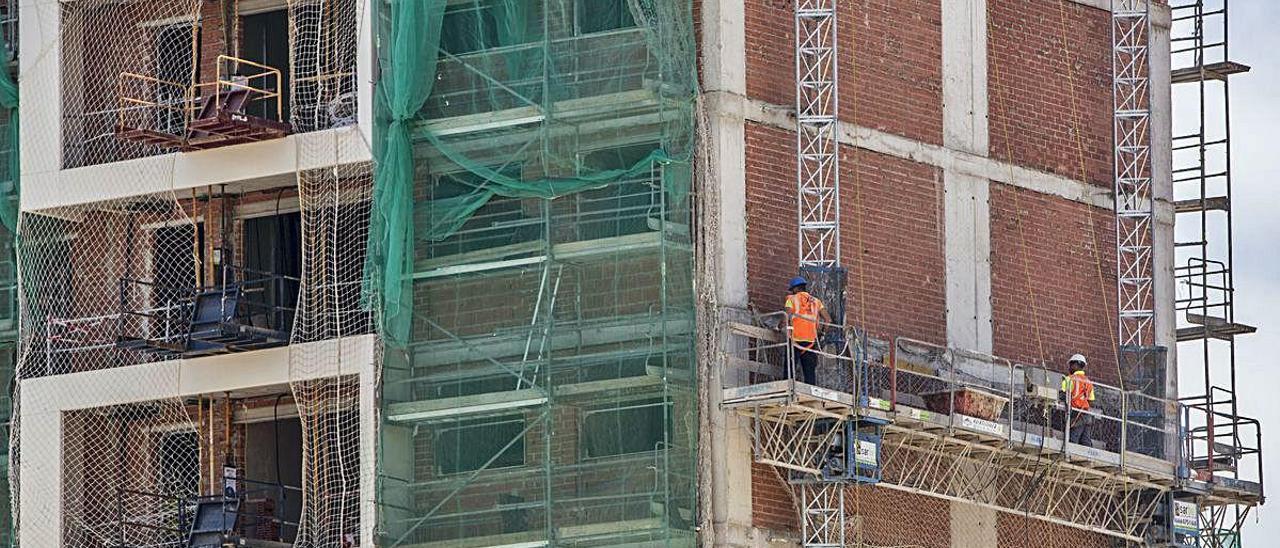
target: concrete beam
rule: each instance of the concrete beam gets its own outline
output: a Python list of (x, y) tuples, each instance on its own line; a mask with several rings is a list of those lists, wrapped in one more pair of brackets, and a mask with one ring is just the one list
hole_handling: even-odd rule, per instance
[[(349, 126), (303, 134), (290, 135), (283, 138), (186, 153), (174, 153), (63, 170), (59, 165), (46, 165), (43, 171), (28, 171), (25, 162), (22, 174), (21, 207), (23, 211), (39, 211), (45, 209), (217, 185), (275, 180), (277, 185), (294, 185), (298, 171), (337, 165), (370, 162), (373, 154), (365, 144), (363, 127)], [(23, 147), (29, 139), (40, 140), (42, 131), (23, 132)]]
[[(1010, 185), (1103, 208), (1113, 209), (1112, 190), (1058, 175), (1015, 165), (978, 155), (912, 139), (891, 133), (840, 121), (836, 131), (840, 143), (970, 176)], [(792, 107), (776, 105), (753, 99), (737, 98), (744, 103), (742, 108), (748, 121), (794, 132), (795, 122)], [(1172, 215), (1172, 204), (1167, 204), (1168, 215)]]
[[(906, 137), (849, 123), (839, 122), (836, 135), (841, 144), (916, 162), (1012, 186), (1110, 210), (1114, 209), (1113, 190), (1066, 177), (911, 139)], [(790, 131), (795, 129), (793, 109), (756, 100), (739, 97), (727, 97), (721, 99), (739, 101), (747, 121)], [(1157, 220), (1172, 223), (1174, 212), (1172, 201), (1157, 198), (1155, 209)]]

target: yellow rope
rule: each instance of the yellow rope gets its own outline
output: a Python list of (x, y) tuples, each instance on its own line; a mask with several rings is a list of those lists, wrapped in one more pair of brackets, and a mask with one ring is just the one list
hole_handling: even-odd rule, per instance
[[(855, 251), (853, 260), (856, 264), (858, 288), (857, 292), (858, 312), (858, 324), (865, 338), (867, 333), (866, 310), (866, 291), (864, 259), (862, 251), (864, 242), (860, 171), (858, 161), (860, 149), (858, 132), (854, 130), (851, 157), (853, 165), (854, 202), (852, 210), (855, 218)], [(857, 66), (857, 41), (856, 24), (852, 30), (852, 37), (849, 41), (850, 47), (851, 73), (856, 74)], [(857, 86), (852, 86), (851, 99), (852, 99), (851, 118), (852, 123), (856, 124), (858, 119)], [(861, 489), (854, 482), (854, 515), (861, 518), (860, 503)], [(835, 151), (837, 155), (837, 166), (840, 152), (840, 147), (837, 136)], [(842, 441), (848, 446), (850, 441), (846, 439)], [(837, 112), (836, 120), (840, 119)], [(860, 519), (854, 523), (861, 523)]]
[[(1016, 225), (1019, 236), (1020, 255), (1023, 268), (1024, 284), (1028, 296), (1032, 318), (1032, 330), (1037, 346), (1040, 365), (1047, 363), (1038, 311), (1038, 299), (1032, 281), (1026, 233), (1022, 217), (1023, 213), (1020, 196), (1020, 189), (1015, 186), (1012, 190)], [(1015, 179), (1014, 161), (1011, 136), (1009, 129), (1009, 110), (1005, 107), (1001, 123), (1005, 146), (1006, 163), (1009, 171), (1009, 184), (1014, 187)], [(999, 63), (989, 63), (992, 73), (993, 85), (988, 89), (997, 90), (1001, 89)], [(995, 29), (992, 17), (987, 16), (988, 36), (995, 36)], [(1005, 97), (997, 97), (993, 91), (992, 99), (1003, 107)]]
[[(1060, 27), (1065, 73), (1068, 79), (1068, 87), (1071, 103), (1071, 122), (1076, 144), (1080, 182), (1089, 185), (1082, 134), (1079, 121), (1078, 100), (1074, 86), (1075, 82), (1068, 39), (1068, 26), (1065, 0), (1059, 0)], [(1112, 322), (1112, 316), (1108, 300), (1105, 279), (1102, 268), (1102, 257), (1092, 217), (1088, 216), (1087, 223), (1092, 243), (1099, 290), (1097, 294), (1102, 302), (1109, 336), (1112, 347), (1117, 378), (1120, 389), (1124, 390), (1124, 380), (1120, 364), (1120, 356), (1116, 330)]]

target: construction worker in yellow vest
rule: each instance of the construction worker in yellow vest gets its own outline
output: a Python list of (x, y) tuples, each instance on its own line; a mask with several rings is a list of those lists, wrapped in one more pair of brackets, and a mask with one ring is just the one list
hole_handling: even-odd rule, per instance
[(821, 330), (819, 322), (830, 324), (831, 318), (822, 301), (807, 293), (807, 281), (802, 277), (795, 277), (790, 282), (785, 307), (790, 323), (789, 335), (792, 370), (788, 373), (794, 379), (798, 368), (803, 374), (803, 382), (816, 386), (817, 347), (818, 335)]
[(1070, 442), (1087, 446), (1091, 445), (1092, 416), (1087, 413), (1095, 399), (1094, 385), (1085, 372), (1087, 365), (1085, 357), (1078, 353), (1071, 356), (1068, 362), (1072, 371), (1070, 375), (1064, 377), (1061, 386), (1061, 394), (1068, 406), (1070, 417)]

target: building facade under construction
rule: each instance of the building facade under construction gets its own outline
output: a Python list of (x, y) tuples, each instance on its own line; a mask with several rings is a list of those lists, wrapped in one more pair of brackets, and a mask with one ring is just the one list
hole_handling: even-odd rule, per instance
[[(387, 0), (23, 0), (0, 12), (9, 70), (0, 81), (0, 222), (0, 361), (7, 380), (9, 504), (2, 542), (29, 547), (119, 548), (260, 546), (417, 548), (667, 546), (1240, 546), (1240, 528), (1263, 499), (1260, 426), (1236, 394), (1235, 338), (1254, 332), (1233, 314), (1229, 80), (1250, 70), (1229, 55), (1227, 0)], [(800, 376), (785, 295), (796, 275), (827, 305), (814, 379)], [(1093, 394), (1082, 407), (1064, 398), (1070, 355), (1086, 356)]]

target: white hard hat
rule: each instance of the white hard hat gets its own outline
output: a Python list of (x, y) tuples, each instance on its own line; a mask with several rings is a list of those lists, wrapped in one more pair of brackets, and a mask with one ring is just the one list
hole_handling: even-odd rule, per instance
[(1076, 353), (1069, 358), (1068, 363), (1079, 363), (1083, 365), (1087, 365), (1086, 357), (1082, 354)]

